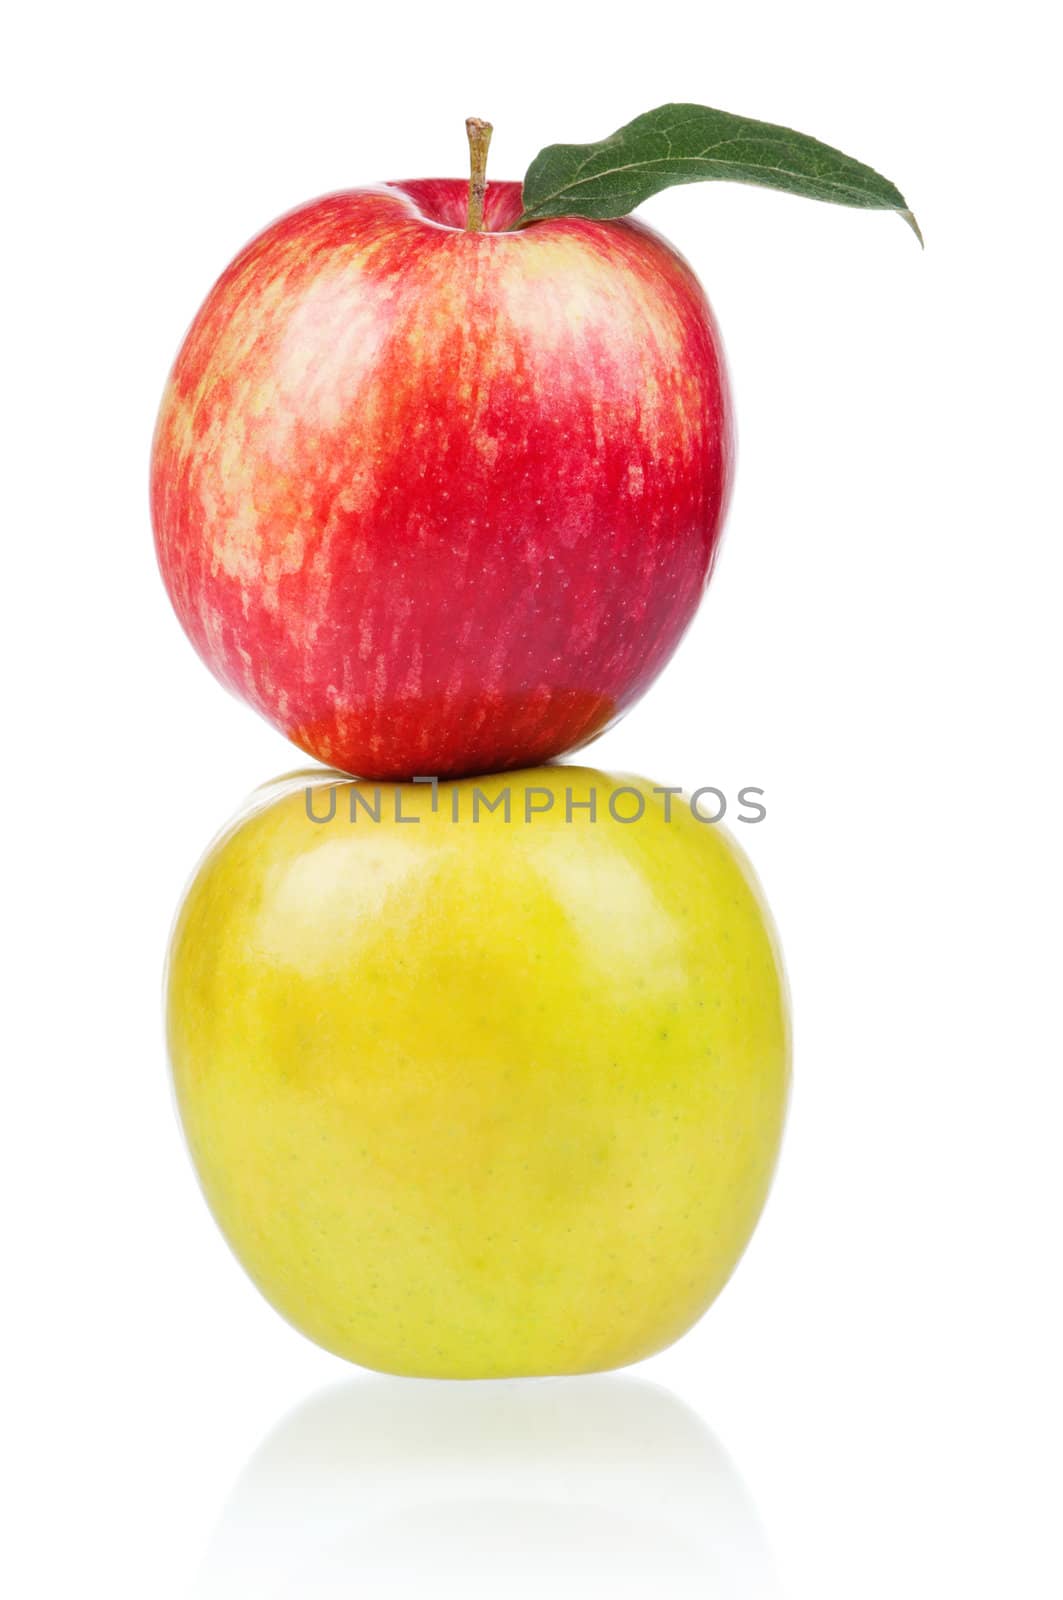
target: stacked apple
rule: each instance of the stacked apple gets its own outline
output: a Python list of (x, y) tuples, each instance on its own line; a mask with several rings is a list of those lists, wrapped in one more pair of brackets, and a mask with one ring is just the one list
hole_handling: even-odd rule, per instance
[(618, 780), (551, 761), (586, 744), (628, 708), (665, 665), (700, 601), (717, 550), (734, 457), (730, 403), (720, 341), (706, 297), (684, 259), (626, 211), (665, 183), (728, 176), (851, 204), (908, 210), (887, 180), (812, 139), (698, 107), (661, 107), (597, 146), (547, 148), (521, 184), (485, 182), (489, 125), (470, 120), (471, 179), (395, 182), (329, 196), (293, 211), (252, 240), (218, 280), (189, 330), (165, 390), (154, 443), (151, 496), (160, 566), (179, 619), (213, 672), (311, 755), (330, 765), (276, 787), (213, 846), (186, 897), (172, 938), (167, 1031), (182, 1120), (211, 1209), (255, 1282), (289, 1319), (331, 1350), (376, 1368), (424, 1376), (487, 1376), (596, 1370), (645, 1356), (686, 1330), (717, 1294), (747, 1242), (765, 1198), (780, 1137), (790, 1069), (786, 990), (771, 923), (749, 868), (730, 837), (643, 780), (623, 780), (636, 808), (610, 805)]

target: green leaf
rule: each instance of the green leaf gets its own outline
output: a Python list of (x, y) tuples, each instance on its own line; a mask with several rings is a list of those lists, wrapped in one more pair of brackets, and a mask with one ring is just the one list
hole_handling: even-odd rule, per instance
[(728, 180), (767, 187), (811, 198), (859, 208), (896, 210), (922, 241), (921, 231), (898, 188), (871, 168), (804, 134), (698, 105), (674, 104), (657, 108), (633, 120), (603, 141), (582, 145), (552, 145), (542, 150), (529, 167), (523, 186), (523, 211), (517, 226), (548, 218), (574, 215), (599, 219), (623, 217), (648, 197), (669, 186), (699, 181)]

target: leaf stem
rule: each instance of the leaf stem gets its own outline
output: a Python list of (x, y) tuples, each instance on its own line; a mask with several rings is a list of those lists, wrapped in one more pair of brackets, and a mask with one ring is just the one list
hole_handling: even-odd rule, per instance
[(472, 117), (465, 119), (470, 153), (470, 177), (466, 231), (484, 231), (484, 204), (486, 188), (486, 167), (488, 151), (493, 130), (491, 124), (479, 118)]

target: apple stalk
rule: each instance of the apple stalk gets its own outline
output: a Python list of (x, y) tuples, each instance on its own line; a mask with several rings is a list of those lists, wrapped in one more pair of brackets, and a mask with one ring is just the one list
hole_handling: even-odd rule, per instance
[(493, 128), (492, 124), (480, 118), (470, 117), (465, 120), (470, 154), (470, 174), (466, 231), (484, 231), (484, 206), (486, 187), (486, 164)]

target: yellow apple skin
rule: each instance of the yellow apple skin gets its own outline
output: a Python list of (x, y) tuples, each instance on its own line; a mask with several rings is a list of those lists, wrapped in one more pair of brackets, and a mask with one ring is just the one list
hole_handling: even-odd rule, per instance
[[(786, 985), (770, 917), (747, 862), (729, 835), (642, 780), (565, 766), (429, 786), (355, 784), (334, 773), (299, 774), (278, 785), (213, 845), (187, 892), (173, 932), (167, 978), (167, 1034), (180, 1114), (206, 1198), (232, 1249), (267, 1299), (308, 1337), (347, 1359), (388, 1373), (449, 1379), (568, 1374), (615, 1368), (651, 1355), (684, 1333), (715, 1299), (743, 1251), (763, 1206), (778, 1151), (790, 1082)], [(381, 820), (350, 810), (351, 790), (380, 803)], [(473, 790), (500, 805), (472, 821)], [(500, 807), (504, 788), (512, 795), (509, 823)], [(579, 807), (595, 791), (596, 818)]]

